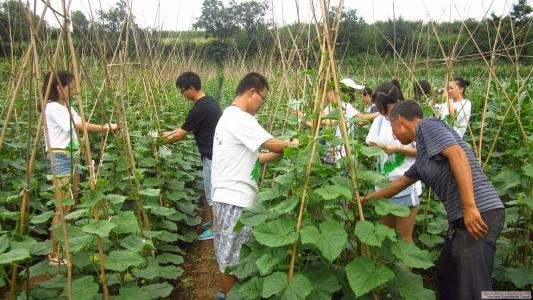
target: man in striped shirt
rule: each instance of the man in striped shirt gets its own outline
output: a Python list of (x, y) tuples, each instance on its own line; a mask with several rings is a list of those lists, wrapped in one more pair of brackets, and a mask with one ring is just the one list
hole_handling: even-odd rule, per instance
[(495, 189), (482, 171), (472, 150), (457, 133), (442, 121), (434, 119), (423, 119), (422, 111), (417, 102), (408, 100), (397, 103), (390, 113), (390, 119), (394, 134), (404, 145), (416, 141), (417, 153), (415, 164), (401, 177), (391, 182), (388, 187), (363, 197), (363, 201), (374, 199), (391, 197), (418, 180), (422, 181), (434, 190), (443, 203), (447, 212), (449, 224), (448, 235), (437, 263), (437, 273), (439, 289), (439, 299), (481, 299), (481, 291), (492, 290), (491, 275), (493, 267), (496, 240), (502, 229), (505, 217), (504, 206)]

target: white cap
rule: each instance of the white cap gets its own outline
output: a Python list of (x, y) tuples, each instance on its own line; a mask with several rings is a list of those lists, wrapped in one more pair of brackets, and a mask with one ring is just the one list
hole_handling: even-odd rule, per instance
[(365, 88), (365, 86), (364, 85), (360, 85), (356, 83), (351, 79), (350, 78), (346, 78), (339, 81), (348, 87), (352, 88), (356, 90), (361, 90)]

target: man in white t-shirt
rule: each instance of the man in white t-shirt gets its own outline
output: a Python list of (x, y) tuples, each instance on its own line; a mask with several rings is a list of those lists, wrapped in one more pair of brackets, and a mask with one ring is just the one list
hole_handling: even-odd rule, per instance
[[(225, 109), (215, 129), (211, 179), (212, 187), (213, 212), (215, 221), (214, 232), (214, 239), (215, 251), (220, 270), (224, 274), (227, 267), (235, 266), (239, 261), (239, 253), (242, 245), (251, 239), (251, 228), (247, 226), (237, 232), (232, 229), (240, 217), (243, 209), (249, 207), (254, 203), (258, 188), (257, 183), (259, 179), (260, 164), (265, 163), (278, 157), (287, 146), (298, 146), (298, 139), (290, 142), (280, 140), (275, 138), (260, 126), (254, 116), (265, 100), (269, 87), (266, 78), (257, 73), (249, 73), (241, 80), (236, 89), (236, 96), (231, 106)], [(226, 296), (237, 279), (234, 275), (223, 274), (223, 288)], [(259, 153), (259, 148), (268, 149), (269, 153)]]

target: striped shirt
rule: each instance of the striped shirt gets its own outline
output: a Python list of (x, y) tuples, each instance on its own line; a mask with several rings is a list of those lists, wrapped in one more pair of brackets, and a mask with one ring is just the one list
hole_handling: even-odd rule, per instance
[(442, 121), (435, 119), (424, 119), (419, 122), (416, 127), (416, 143), (417, 151), (416, 162), (405, 174), (405, 176), (422, 181), (432, 188), (443, 203), (448, 215), (448, 221), (451, 222), (463, 217), (463, 208), (456, 181), (453, 175), (447, 158), (441, 152), (450, 146), (458, 144), (465, 152), (468, 159), (472, 174), (475, 203), (480, 212), (488, 211), (500, 208), (505, 208), (495, 189), (482, 171), (478, 162), (472, 150), (457, 133)]

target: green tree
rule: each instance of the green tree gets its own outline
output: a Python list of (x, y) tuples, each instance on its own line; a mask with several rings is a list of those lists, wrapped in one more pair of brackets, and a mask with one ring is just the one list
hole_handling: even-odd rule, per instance
[(260, 30), (266, 28), (264, 16), (265, 17), (268, 8), (268, 4), (265, 2), (262, 3), (257, 1), (249, 1), (238, 4), (233, 1), (231, 4), (233, 14), (237, 21), (237, 24), (241, 26), (247, 33), (249, 39), (253, 39), (257, 38), (257, 35)]
[[(31, 11), (23, 2), (16, 0), (9, 0), (2, 3), (0, 14), (0, 36), (2, 41), (10, 40), (9, 35), (13, 41), (28, 41), (30, 36), (30, 28), (26, 14), (30, 15), (35, 25), (39, 22), (40, 18)], [(46, 24), (42, 24), (41, 30), (46, 30)]]
[(71, 19), (73, 27), (73, 35), (79, 39), (81, 39), (87, 36), (89, 31), (89, 27), (90, 23), (84, 14), (80, 11), (76, 10), (77, 11), (73, 11), (71, 15)]
[(222, 2), (218, 0), (204, 0), (202, 7), (202, 13), (199, 19), (194, 23), (193, 27), (196, 29), (204, 29), (206, 33), (211, 35), (216, 38), (219, 43), (224, 43), (235, 33), (238, 28), (237, 21), (232, 6), (226, 8)]

